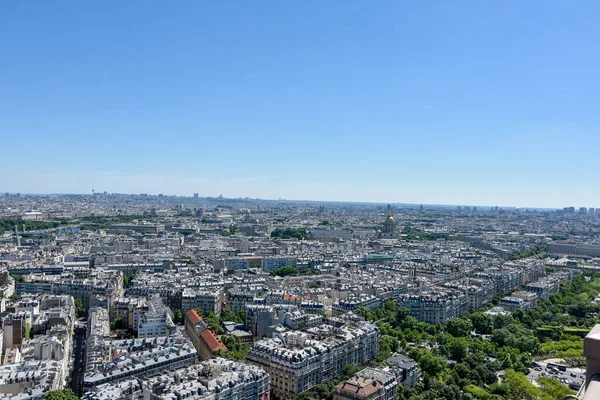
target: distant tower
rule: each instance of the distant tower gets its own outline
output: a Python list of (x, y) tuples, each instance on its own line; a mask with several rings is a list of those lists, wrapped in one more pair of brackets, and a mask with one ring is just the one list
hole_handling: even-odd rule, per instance
[(21, 247), (21, 242), (18, 231), (18, 227), (16, 224), (14, 229), (16, 240), (17, 247)]
[(250, 210), (248, 210), (250, 209), (246, 210), (245, 217), (244, 219), (246, 223), (250, 222), (251, 214), (250, 215)]

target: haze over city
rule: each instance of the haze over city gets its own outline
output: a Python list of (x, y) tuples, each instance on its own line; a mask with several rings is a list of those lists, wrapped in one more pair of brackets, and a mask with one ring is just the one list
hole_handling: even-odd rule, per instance
[(591, 184), (597, 175), (596, 150), (599, 146), (598, 103), (600, 42), (597, 27), (598, 3), (591, 1), (571, 2), (507, 1), (494, 4), (445, 2), (434, 5), (396, 1), (215, 3), (184, 1), (173, 4), (138, 1), (97, 3), (70, 1), (37, 2), (7, 1), (0, 2), (0, 88), (0, 128), (4, 158), (0, 173), (3, 190), (25, 193), (89, 193), (93, 190), (124, 193), (160, 193), (213, 196), (354, 201), (560, 207), (567, 205), (593, 205), (600, 193), (600, 186)]

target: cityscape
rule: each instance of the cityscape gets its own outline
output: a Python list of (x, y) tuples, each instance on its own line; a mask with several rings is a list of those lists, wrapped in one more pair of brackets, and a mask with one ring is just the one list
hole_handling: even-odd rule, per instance
[(84, 195), (30, 195), (6, 193), (0, 197), (1, 337), (0, 393), (6, 398), (23, 400), (74, 396), (85, 399), (424, 399), (435, 398), (478, 399), (505, 391), (506, 398), (522, 398), (509, 393), (519, 385), (548, 399), (592, 391), (598, 369), (595, 330), (600, 304), (600, 212), (590, 206), (545, 210), (474, 206), (433, 206), (392, 204), (313, 202), (213, 197), (99, 193)]
[(600, 40), (598, 0), (458, 1), (339, 0), (169, 1), (129, 0), (0, 0), (0, 400), (600, 400), (600, 187), (597, 183), (600, 140)]

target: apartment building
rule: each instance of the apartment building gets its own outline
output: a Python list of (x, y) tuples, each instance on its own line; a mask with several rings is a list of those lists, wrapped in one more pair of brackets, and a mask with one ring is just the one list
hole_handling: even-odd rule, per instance
[(277, 269), (284, 266), (297, 267), (297, 257), (263, 257), (262, 262), (262, 268), (265, 272), (269, 272)]
[(274, 338), (261, 340), (255, 343), (248, 354), (248, 360), (252, 363), (260, 366), (268, 372), (271, 377), (272, 393), (274, 397), (282, 399), (295, 399), (299, 393), (310, 390), (317, 384), (331, 380), (340, 373), (346, 364), (361, 365), (376, 357), (379, 347), (379, 330), (372, 324), (363, 322), (351, 326), (347, 325), (343, 327), (324, 326), (320, 329), (312, 328), (310, 332), (290, 331), (278, 334)]
[(377, 368), (366, 368), (361, 371), (357, 372), (354, 376), (336, 385), (333, 400), (395, 400), (397, 396), (397, 389), (398, 383), (395, 375)]
[(434, 324), (439, 323), (445, 324), (449, 319), (457, 317), (467, 312), (468, 308), (468, 298), (464, 293), (458, 292), (429, 292), (431, 293), (413, 294), (404, 294), (399, 296), (397, 303), (399, 307), (404, 307), (408, 308), (412, 316), (422, 322), (426, 322)]
[(135, 377), (148, 376), (164, 373), (166, 371), (180, 368), (193, 363), (197, 360), (197, 352), (191, 343), (184, 336), (175, 334), (168, 337), (160, 337), (139, 339), (111, 340), (99, 334), (93, 334), (88, 340), (86, 348), (86, 358), (84, 380), (84, 387), (86, 391), (104, 384), (111, 384)]
[(354, 311), (359, 308), (363, 307), (373, 311), (379, 309), (381, 306), (382, 302), (380, 298), (373, 296), (363, 295), (365, 296), (355, 296), (344, 299), (334, 302), (332, 308), (334, 312), (339, 313), (345, 313), (350, 311)]
[(221, 314), (225, 301), (225, 291), (221, 288), (216, 288), (212, 290), (207, 290), (192, 288), (185, 288), (181, 295), (181, 307), (183, 312), (187, 312), (189, 310), (200, 309), (204, 312), (211, 312), (217, 316)]
[(165, 225), (140, 224), (112, 224), (107, 230), (108, 233), (115, 233), (117, 234), (122, 233), (126, 233), (131, 231), (139, 233), (152, 233), (156, 234), (165, 231)]
[(534, 292), (520, 291), (519, 292), (515, 292), (508, 296), (503, 297), (498, 303), (498, 305), (510, 312), (516, 311), (517, 309), (526, 310), (536, 306), (537, 304), (537, 296)]
[(123, 275), (121, 271), (109, 271), (100, 269), (98, 270), (89, 270), (81, 274), (76, 274), (69, 272), (64, 272), (58, 275), (31, 274), (25, 277), (24, 282), (16, 282), (16, 290), (17, 294), (32, 293), (38, 293), (64, 295), (69, 295), (81, 299), (83, 305), (86, 310), (90, 308), (91, 300), (94, 296), (99, 296), (106, 297), (110, 306), (118, 298), (123, 296)]
[(552, 255), (565, 255), (583, 257), (600, 257), (600, 243), (588, 243), (566, 242), (554, 242), (548, 244), (548, 252)]
[(175, 331), (175, 326), (172, 320), (171, 311), (168, 307), (164, 305), (159, 294), (154, 294), (149, 297), (147, 307), (138, 309), (133, 311), (134, 319), (133, 328), (138, 338), (151, 338), (159, 336), (168, 336)]
[(83, 400), (172, 400), (176, 399), (197, 400), (270, 400), (270, 382), (269, 375), (259, 367), (220, 358), (216, 358), (171, 371), (163, 371), (161, 375), (138, 379), (130, 379), (119, 382), (104, 384), (95, 387), (85, 394)]
[(495, 293), (495, 285), (493, 281), (486, 279), (465, 278), (465, 279), (458, 281), (451, 281), (444, 284), (444, 287), (466, 292), (468, 300), (468, 312), (473, 312), (484, 306), (493, 300)]
[(396, 353), (384, 361), (384, 365), (383, 370), (387, 372), (391, 372), (395, 374), (399, 386), (402, 386), (405, 391), (416, 387), (420, 380), (421, 376), (421, 370), (416, 361), (405, 355)]
[(127, 329), (134, 329), (134, 320), (135, 312), (141, 313), (142, 310), (147, 310), (148, 306), (147, 298), (141, 297), (120, 297), (122, 298), (117, 298), (110, 309), (110, 314), (111, 320), (115, 320), (120, 319)]
[(15, 280), (9, 275), (9, 271), (6, 269), (0, 270), (0, 293), (2, 296), (2, 298), (7, 298), (15, 293)]
[(199, 400), (218, 399), (229, 400), (268, 400), (270, 396), (270, 382), (269, 375), (259, 367), (220, 358), (215, 358), (182, 370), (158, 377), (151, 378), (144, 382), (143, 389), (144, 398), (155, 400), (169, 400), (176, 399)]
[(248, 304), (266, 304), (265, 298), (259, 298), (255, 297), (255, 294), (250, 292), (237, 290), (229, 290), (226, 295), (227, 301), (227, 309), (231, 311), (236, 314), (240, 312), (245, 310), (245, 306)]

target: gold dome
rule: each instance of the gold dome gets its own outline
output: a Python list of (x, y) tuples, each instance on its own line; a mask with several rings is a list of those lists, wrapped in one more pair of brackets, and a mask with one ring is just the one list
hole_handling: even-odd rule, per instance
[(395, 221), (393, 215), (391, 211), (388, 211), (387, 217), (386, 221), (394, 222)]

